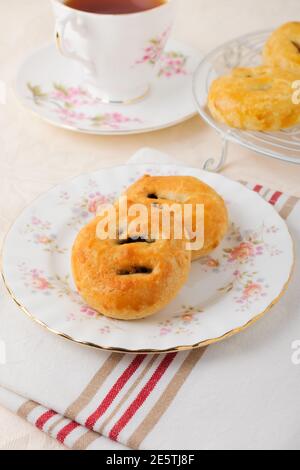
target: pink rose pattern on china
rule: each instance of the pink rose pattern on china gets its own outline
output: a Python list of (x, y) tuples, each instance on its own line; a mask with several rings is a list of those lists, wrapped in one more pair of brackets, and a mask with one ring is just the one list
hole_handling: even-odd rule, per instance
[(52, 290), (54, 290), (54, 285), (52, 282), (43, 271), (36, 268), (29, 268), (23, 263), (18, 266), (21, 273), (24, 284), (26, 288), (30, 289), (32, 294), (39, 292), (43, 293), (45, 295), (50, 295)]
[[(72, 300), (78, 307), (79, 315), (75, 313), (71, 313), (67, 314), (66, 319), (68, 321), (73, 321), (78, 320), (83, 321), (87, 319), (96, 319), (100, 314), (85, 304), (78, 292), (71, 287), (70, 278), (69, 276), (61, 277), (60, 276), (50, 277), (42, 270), (35, 268), (29, 268), (25, 263), (21, 263), (18, 267), (22, 277), (25, 286), (29, 289), (32, 294), (42, 294), (47, 297), (53, 295), (57, 296), (61, 298), (65, 296), (72, 299)], [(110, 331), (110, 326), (108, 325), (98, 329), (103, 334), (108, 334)]]
[(126, 116), (119, 112), (113, 113), (106, 113), (101, 115), (97, 115), (90, 119), (94, 127), (104, 128), (117, 130), (121, 129), (128, 124), (134, 123), (138, 124), (142, 124), (142, 120), (138, 118), (131, 118)]
[(143, 56), (136, 61), (136, 65), (148, 64), (155, 67), (160, 59), (160, 64), (158, 72), (158, 77), (163, 77), (170, 78), (174, 76), (184, 75), (188, 74), (186, 67), (188, 57), (182, 53), (175, 51), (170, 51), (164, 52), (164, 50), (169, 34), (170, 29), (168, 29), (160, 36), (156, 38), (152, 38), (143, 50)]
[(198, 261), (206, 272), (213, 272), (218, 273), (240, 264), (246, 264), (253, 267), (256, 259), (266, 254), (272, 257), (280, 255), (282, 251), (271, 245), (264, 240), (265, 234), (277, 233), (279, 229), (273, 226), (267, 228), (264, 224), (259, 230), (248, 230), (241, 233), (240, 229), (233, 224), (232, 224), (229, 232), (223, 244), (222, 252), (217, 256), (208, 256), (203, 258)]
[(163, 77), (170, 78), (176, 76), (188, 75), (188, 70), (187, 72), (186, 66), (188, 58), (184, 54), (176, 52), (168, 52), (163, 55), (161, 59), (161, 65), (159, 69), (158, 76)]
[(81, 226), (85, 223), (87, 223), (91, 216), (95, 216), (99, 207), (103, 204), (112, 203), (115, 199), (116, 194), (105, 196), (98, 191), (90, 192), (84, 195), (82, 199), (75, 203), (72, 208), (73, 216), (70, 223), (70, 226)]
[(269, 227), (263, 226), (257, 230), (250, 230), (246, 231), (242, 234), (239, 228), (233, 225), (230, 233), (226, 240), (233, 243), (233, 247), (223, 248), (223, 257), (231, 264), (246, 264), (254, 265), (255, 259), (262, 256), (267, 253), (272, 257), (276, 256), (282, 253), (282, 252), (264, 241), (265, 234), (276, 233), (278, 232), (278, 228), (273, 226)]
[(63, 254), (67, 253), (67, 248), (60, 246), (57, 240), (57, 234), (53, 233), (52, 226), (51, 222), (47, 221), (33, 215), (30, 220), (26, 225), (23, 231), (23, 233), (26, 238), (28, 242), (42, 247), (44, 251), (52, 253)]
[(239, 306), (237, 310), (240, 311), (245, 311), (255, 302), (266, 296), (269, 286), (265, 279), (257, 277), (257, 273), (253, 272), (243, 271), (238, 270), (234, 272), (235, 282), (235, 290), (237, 294), (234, 299)]
[(101, 114), (91, 114), (90, 108), (96, 107), (99, 103), (98, 99), (93, 97), (89, 92), (80, 87), (70, 87), (55, 83), (54, 82), (52, 90), (46, 92), (42, 90), (41, 86), (28, 83), (27, 86), (33, 100), (37, 106), (48, 106), (53, 110), (64, 124), (72, 126), (80, 126), (80, 123), (88, 124), (93, 127), (103, 130), (126, 130), (130, 124), (141, 124), (142, 120), (136, 117), (132, 117), (118, 112), (109, 112)]
[[(68, 275), (65, 279), (58, 277), (54, 278), (50, 278), (45, 275), (44, 271), (35, 268), (29, 270), (25, 264), (21, 264), (19, 267), (24, 281), (24, 285), (30, 289), (32, 294), (41, 293), (46, 296), (54, 294), (60, 297), (66, 296), (71, 298), (78, 306), (79, 310), (79, 314), (71, 313), (66, 316), (66, 321), (83, 321), (95, 319), (99, 318), (99, 313), (84, 304), (79, 294), (70, 287)], [(111, 334), (111, 325), (108, 324), (99, 328), (99, 333), (103, 335)]]
[(74, 302), (78, 305), (82, 306), (83, 302), (78, 292), (73, 289), (71, 286), (70, 274), (63, 277), (58, 275), (52, 276), (47, 275), (43, 270), (36, 268), (29, 267), (26, 263), (22, 263), (18, 265), (18, 269), (20, 273), (25, 286), (30, 290), (32, 294), (43, 293), (46, 297), (53, 294), (61, 298), (65, 296), (70, 298)]
[(100, 206), (104, 204), (113, 203), (117, 197), (117, 193), (115, 192), (109, 194), (105, 194), (100, 191), (97, 182), (93, 180), (89, 180), (87, 187), (83, 192), (83, 193), (78, 200), (76, 200), (70, 204), (71, 197), (66, 191), (60, 194), (60, 204), (66, 204), (68, 208), (71, 208), (71, 212), (72, 214), (68, 226), (78, 230), (85, 224), (89, 221), (90, 218), (96, 216), (97, 211)]
[(172, 316), (171, 318), (164, 321), (159, 324), (159, 336), (166, 336), (170, 334), (175, 334), (179, 335), (182, 334), (189, 335), (193, 334), (194, 328), (199, 325), (199, 318), (203, 311), (200, 307), (186, 306), (182, 306), (182, 311)]
[[(83, 125), (101, 130), (114, 131), (130, 130), (131, 128), (143, 124), (143, 120), (137, 116), (131, 116), (127, 114), (119, 112), (108, 112), (100, 114), (93, 111), (101, 102), (82, 87), (78, 86), (69, 86), (59, 83), (53, 83), (50, 90), (44, 91), (41, 85), (28, 83), (27, 87), (30, 93), (30, 99), (32, 99), (36, 106), (42, 106), (47, 107), (53, 111), (58, 117), (62, 123), (66, 125), (79, 127)], [(169, 31), (168, 29), (160, 38), (152, 39), (145, 48), (143, 57), (136, 62), (136, 65), (143, 64), (155, 65), (160, 58), (160, 66), (158, 72), (158, 77), (164, 77), (169, 78), (181, 75), (187, 75), (186, 65), (188, 57), (181, 53), (175, 51), (163, 52)]]
[(269, 286), (265, 279), (258, 278), (256, 272), (248, 271), (244, 271), (240, 268), (245, 265), (248, 267), (255, 267), (255, 260), (267, 253), (271, 257), (280, 255), (282, 251), (271, 245), (264, 240), (265, 234), (275, 234), (280, 230), (276, 226), (266, 227), (264, 224), (259, 230), (248, 230), (241, 233), (239, 228), (232, 224), (231, 228), (226, 238), (224, 245), (229, 246), (221, 249), (220, 258), (216, 257), (208, 256), (198, 261), (205, 272), (211, 272), (218, 273), (226, 271), (232, 268), (236, 268), (233, 274), (233, 281), (228, 285), (218, 290), (225, 293), (235, 290), (238, 294), (234, 298), (238, 311), (245, 311), (256, 301), (266, 296)]
[(82, 303), (79, 306), (79, 310), (78, 308), (76, 312), (69, 313), (66, 318), (68, 322), (77, 321), (83, 321), (95, 319), (99, 316), (98, 312), (97, 312), (88, 306)]
[(145, 47), (143, 51), (143, 56), (135, 62), (137, 65), (146, 63), (155, 66), (162, 55), (170, 32), (170, 28), (169, 28), (159, 36), (155, 38), (150, 39), (148, 44)]

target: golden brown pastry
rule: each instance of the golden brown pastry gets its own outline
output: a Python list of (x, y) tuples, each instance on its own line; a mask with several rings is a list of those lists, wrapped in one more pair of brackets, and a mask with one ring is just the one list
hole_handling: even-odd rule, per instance
[(210, 111), (214, 119), (231, 127), (240, 129), (256, 131), (276, 131), (297, 125), (300, 121), (300, 107), (293, 103), (293, 95), (294, 91), (292, 85), (295, 80), (295, 75), (287, 71), (281, 69), (264, 66), (253, 68), (240, 68), (233, 70), (230, 75), (219, 78), (213, 82), (209, 92), (208, 105)]
[(175, 203), (182, 205), (189, 204), (193, 205), (192, 222), (193, 231), (196, 231), (196, 204), (204, 204), (204, 244), (202, 248), (192, 252), (192, 260), (195, 260), (208, 254), (218, 247), (228, 230), (228, 213), (223, 199), (219, 196), (215, 190), (195, 177), (185, 176), (152, 176), (146, 175), (129, 187), (125, 194), (129, 200), (150, 206), (154, 205), (158, 207), (163, 204), (172, 205)]
[(79, 292), (89, 306), (105, 316), (122, 320), (134, 320), (144, 318), (154, 314), (162, 309), (175, 297), (186, 281), (190, 270), (191, 256), (186, 250), (186, 240), (161, 240), (149, 239), (145, 224), (145, 233), (142, 225), (140, 238), (131, 238), (130, 228), (125, 237), (122, 224), (118, 226), (118, 239), (111, 239), (103, 240), (99, 239), (97, 229), (102, 218), (98, 217), (81, 230), (74, 244), (72, 254), (72, 264), (74, 279)]
[(296, 74), (297, 78), (300, 79), (300, 22), (290, 22), (282, 26), (273, 33), (267, 42), (264, 49), (264, 60), (267, 65), (279, 67)]

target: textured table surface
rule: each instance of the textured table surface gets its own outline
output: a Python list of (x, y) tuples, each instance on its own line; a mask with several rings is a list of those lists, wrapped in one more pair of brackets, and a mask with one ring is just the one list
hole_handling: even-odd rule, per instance
[[(221, 151), (219, 137), (197, 117), (173, 128), (150, 134), (124, 137), (104, 137), (81, 135), (54, 128), (27, 113), (17, 102), (12, 92), (8, 87), (6, 106), (0, 104), (0, 244), (6, 231), (21, 209), (40, 193), (65, 180), (81, 173), (123, 163), (140, 147), (149, 146), (164, 151), (193, 166), (200, 166), (208, 157), (216, 155)], [(274, 27), (286, 21), (300, 19), (300, 0), (210, 0), (182, 0), (174, 35), (204, 53), (225, 41), (248, 32)], [(52, 40), (53, 18), (48, 0), (11, 0), (0, 4), (0, 79), (9, 85), (14, 78), (18, 65), (30, 51)], [(231, 178), (253, 181), (300, 196), (300, 168), (258, 156), (237, 146), (231, 144), (229, 158), (223, 173)], [(17, 417), (0, 408), (0, 449), (61, 449), (59, 445)]]

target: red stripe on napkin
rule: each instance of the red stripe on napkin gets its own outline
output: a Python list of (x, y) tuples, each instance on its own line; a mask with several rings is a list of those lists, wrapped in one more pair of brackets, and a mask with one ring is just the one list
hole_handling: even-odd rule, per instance
[(263, 189), (263, 186), (261, 185), (257, 185), (253, 188), (253, 192), (254, 191), (258, 193)]
[(137, 411), (143, 404), (154, 389), (172, 362), (176, 358), (177, 353), (173, 353), (168, 355), (163, 359), (158, 367), (144, 387), (140, 392), (136, 398), (122, 416), (112, 429), (109, 435), (109, 438), (116, 441), (120, 433), (123, 429), (133, 417)]
[(80, 426), (79, 424), (73, 421), (72, 421), (61, 429), (57, 435), (57, 440), (63, 445), (68, 435), (70, 435), (74, 430)]
[(38, 429), (43, 430), (44, 425), (53, 417), (57, 415), (57, 414), (55, 411), (51, 410), (48, 411), (43, 413), (37, 420), (35, 424), (35, 425)]
[(144, 355), (140, 355), (135, 357), (135, 358), (115, 383), (103, 400), (97, 409), (86, 421), (85, 426), (89, 429), (93, 429), (96, 423), (100, 418), (104, 414), (120, 392), (132, 376), (137, 370), (144, 360), (146, 356)]
[(276, 192), (275, 192), (269, 202), (271, 205), (275, 206), (277, 202), (278, 202), (280, 198), (283, 194), (283, 193), (278, 191)]

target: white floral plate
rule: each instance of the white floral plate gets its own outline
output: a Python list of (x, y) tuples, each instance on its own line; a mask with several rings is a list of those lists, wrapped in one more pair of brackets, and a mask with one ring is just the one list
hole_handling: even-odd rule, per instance
[[(293, 243), (286, 225), (276, 211), (259, 196), (245, 187), (222, 176), (196, 169), (167, 165), (149, 166), (129, 165), (103, 170), (79, 177), (55, 188), (38, 199), (17, 219), (7, 236), (3, 251), (3, 275), (6, 285), (14, 299), (28, 315), (51, 331), (74, 341), (103, 349), (132, 352), (161, 352), (195, 348), (215, 342), (240, 331), (267, 311), (283, 294), (290, 278), (294, 260)], [(231, 225), (228, 235), (222, 244), (212, 255), (193, 264), (188, 282), (174, 301), (162, 312), (145, 320), (133, 322), (116, 321), (99, 316), (84, 303), (74, 287), (70, 265), (70, 251), (77, 232), (94, 216), (98, 203), (112, 201), (130, 184), (145, 173), (160, 175), (193, 175), (203, 180), (218, 190), (225, 199), (229, 208)]]
[[(172, 126), (190, 118), (197, 113), (192, 91), (192, 76), (201, 58), (198, 52), (172, 39), (161, 59), (157, 76), (151, 87), (150, 91), (145, 98), (138, 102), (126, 105), (122, 104), (104, 104), (92, 95), (84, 86), (84, 75), (80, 64), (72, 60), (68, 60), (61, 56), (54, 45), (48, 45), (29, 56), (20, 68), (18, 74), (15, 87), (17, 96), (23, 105), (48, 122), (56, 126), (80, 132), (103, 135), (115, 135), (148, 132)], [(142, 56), (141, 60), (149, 62), (149, 67), (153, 66), (151, 62), (151, 54)], [(148, 47), (155, 47), (154, 43)]]

